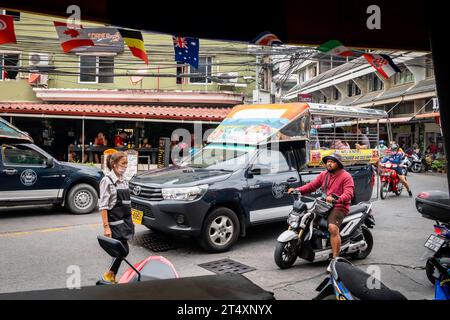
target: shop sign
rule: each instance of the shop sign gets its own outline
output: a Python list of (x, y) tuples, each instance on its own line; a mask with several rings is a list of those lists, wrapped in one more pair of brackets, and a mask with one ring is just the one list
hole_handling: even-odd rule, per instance
[(94, 46), (85, 46), (73, 49), (72, 52), (107, 52), (122, 53), (124, 50), (124, 42), (118, 30), (114, 28), (101, 27), (99, 28), (83, 28), (78, 30), (84, 34), (82, 35), (86, 35), (94, 42)]

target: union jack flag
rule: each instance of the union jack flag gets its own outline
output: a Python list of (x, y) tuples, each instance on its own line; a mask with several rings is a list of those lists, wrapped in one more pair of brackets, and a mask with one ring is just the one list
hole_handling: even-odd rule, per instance
[(186, 38), (178, 36), (176, 37), (174, 36), (173, 38), (174, 46), (180, 48), (187, 48)]
[(199, 38), (193, 38), (177, 36), (173, 36), (172, 39), (173, 39), (175, 55), (175, 61), (184, 63), (188, 63), (196, 69), (198, 69), (199, 59)]

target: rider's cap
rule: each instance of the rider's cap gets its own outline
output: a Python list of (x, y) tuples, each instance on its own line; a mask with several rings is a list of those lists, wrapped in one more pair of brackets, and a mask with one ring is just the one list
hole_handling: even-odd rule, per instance
[(385, 141), (384, 140), (380, 140), (379, 143), (380, 145), (384, 145), (385, 143)]
[(340, 154), (337, 152), (334, 153), (328, 156), (325, 156), (322, 160), (322, 161), (325, 165), (327, 161), (330, 160), (337, 162), (341, 168), (341, 169), (345, 167), (344, 166), (342, 162), (342, 158)]
[(397, 150), (399, 148), (397, 144), (396, 145), (395, 143), (391, 145), (391, 149), (393, 150)]

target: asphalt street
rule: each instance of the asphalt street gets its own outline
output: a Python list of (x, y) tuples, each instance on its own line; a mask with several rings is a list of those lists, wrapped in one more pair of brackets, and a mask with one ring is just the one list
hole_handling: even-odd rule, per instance
[[(96, 236), (102, 232), (101, 219), (98, 212), (81, 216), (76, 216), (57, 208), (47, 207), (0, 209), (0, 293), (58, 288), (65, 288), (73, 266), (77, 266), (81, 272), (81, 286), (94, 285), (98, 277), (110, 263), (110, 258), (98, 245)], [(162, 252), (155, 252), (148, 249), (145, 241), (152, 238), (152, 232), (141, 226), (136, 227), (136, 237), (131, 246), (129, 260), (135, 263), (151, 255), (161, 255), (172, 261), (181, 277), (213, 274), (198, 264), (228, 258), (256, 269), (243, 274), (249, 279), (266, 290), (274, 292), (277, 299), (310, 299), (316, 294), (315, 289), (324, 278), (327, 264), (322, 262), (313, 264), (298, 260), (292, 268), (287, 270), (279, 270), (274, 262), (273, 253), (277, 236), (286, 228), (285, 222), (251, 228), (246, 238), (240, 240), (229, 252), (218, 254), (209, 254), (202, 251), (194, 240), (167, 238), (172, 248)], [(372, 232), (374, 237), (374, 249), (367, 259), (353, 262), (364, 269), (375, 266), (379, 268), (381, 281), (391, 288), (398, 290), (411, 299), (431, 299), (434, 293), (433, 286), (428, 282), (424, 270), (420, 269), (425, 263), (420, 259), (425, 249), (422, 245), (433, 231), (433, 221), (422, 218), (415, 208), (413, 199), (404, 192), (399, 198), (392, 194), (385, 200), (374, 201), (373, 211), (376, 221), (376, 225)], [(409, 174), (414, 195), (422, 191), (448, 189), (445, 175)], [(126, 266), (122, 266), (120, 273), (124, 272)]]

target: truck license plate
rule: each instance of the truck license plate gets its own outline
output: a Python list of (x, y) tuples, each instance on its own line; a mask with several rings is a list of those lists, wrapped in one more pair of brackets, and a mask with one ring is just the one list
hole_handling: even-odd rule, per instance
[(132, 218), (134, 224), (142, 224), (143, 215), (143, 211), (142, 211), (135, 209), (132, 208), (131, 210)]
[(436, 252), (444, 245), (445, 241), (445, 239), (444, 239), (433, 234), (432, 233), (424, 245), (427, 248), (435, 252)]

